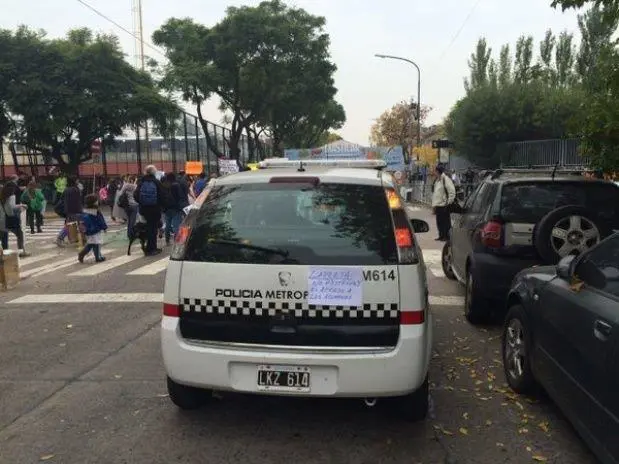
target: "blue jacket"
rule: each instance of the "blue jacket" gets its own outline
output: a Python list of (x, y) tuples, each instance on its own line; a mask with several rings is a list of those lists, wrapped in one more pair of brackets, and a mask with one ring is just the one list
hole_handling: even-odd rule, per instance
[(86, 212), (81, 215), (81, 220), (84, 226), (84, 232), (86, 236), (91, 236), (103, 231), (107, 230), (107, 225), (105, 221), (104, 217), (100, 211), (96, 209), (96, 215), (94, 210), (86, 210)]

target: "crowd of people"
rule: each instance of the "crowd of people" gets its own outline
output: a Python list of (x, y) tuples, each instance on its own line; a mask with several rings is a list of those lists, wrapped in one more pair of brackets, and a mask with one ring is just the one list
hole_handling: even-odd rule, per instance
[[(127, 224), (127, 235), (130, 240), (135, 232), (136, 222), (144, 223), (147, 234), (145, 255), (155, 255), (163, 252), (157, 245), (158, 238), (165, 237), (166, 244), (169, 245), (183, 218), (185, 208), (194, 202), (210, 181), (204, 172), (194, 178), (183, 173), (162, 173), (153, 165), (149, 165), (141, 179), (134, 175), (129, 175), (104, 181), (98, 192), (87, 195), (83, 184), (79, 179), (60, 173), (56, 174), (53, 184), (53, 194), (51, 200), (56, 214), (64, 218), (64, 225), (58, 233), (56, 242), (59, 247), (65, 246), (71, 224), (77, 224), (80, 232), (85, 236), (85, 247), (78, 253), (78, 261), (83, 262), (85, 256), (92, 251), (96, 262), (104, 261), (105, 257), (101, 254), (102, 235), (108, 228), (101, 208), (109, 207), (112, 222)], [(32, 234), (42, 233), (47, 200), (36, 179), (13, 175), (0, 188), (0, 235), (2, 249), (9, 249), (9, 234), (15, 235), (21, 258), (29, 256), (25, 249), (25, 239), (22, 224), (22, 211), (26, 210), (26, 222)]]

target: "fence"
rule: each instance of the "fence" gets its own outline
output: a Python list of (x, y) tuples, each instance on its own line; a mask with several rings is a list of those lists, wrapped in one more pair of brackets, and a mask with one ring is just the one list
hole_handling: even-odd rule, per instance
[(547, 166), (552, 166), (558, 164), (562, 167), (584, 167), (589, 164), (587, 159), (580, 156), (579, 151), (579, 141), (576, 139), (552, 139), (547, 140), (514, 142), (499, 144), (497, 148), (497, 153), (499, 156), (501, 167), (524, 168)]
[[(202, 161), (207, 172), (216, 172), (218, 168), (218, 154), (209, 146), (201, 124), (196, 116), (183, 112), (177, 120), (171, 122), (170, 127), (174, 128), (173, 135), (152, 134), (147, 141), (139, 131), (127, 131), (125, 136), (116, 138), (112, 144), (103, 144), (101, 156), (83, 163), (79, 167), (79, 176), (88, 178), (116, 176), (141, 173), (146, 165), (154, 164), (161, 170), (167, 172), (177, 172), (183, 169), (186, 161)], [(13, 145), (12, 149), (7, 146), (0, 146), (0, 174), (2, 178), (22, 172), (37, 177), (44, 177), (49, 175), (51, 169), (57, 166), (57, 161), (32, 152), (18, 145)], [(269, 156), (272, 149), (268, 140), (261, 139), (257, 143), (243, 135), (239, 143), (240, 161), (245, 163)], [(207, 121), (207, 130), (212, 143), (222, 157), (230, 157), (230, 149), (227, 142), (230, 136), (230, 129)]]

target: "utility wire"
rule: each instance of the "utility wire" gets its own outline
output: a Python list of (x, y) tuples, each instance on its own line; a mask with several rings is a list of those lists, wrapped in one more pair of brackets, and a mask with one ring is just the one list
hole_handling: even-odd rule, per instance
[(470, 10), (460, 27), (448, 45), (440, 56), (439, 61), (441, 61), (444, 57), (447, 52), (455, 42), (472, 16), (475, 11), (481, 2), (481, 0), (477, 0)]
[(92, 11), (96, 14), (131, 36), (159, 54), (164, 57), (166, 57), (165, 53), (150, 43), (146, 42), (123, 26), (98, 10), (84, 1), (82, 0), (76, 0), (81, 4)]

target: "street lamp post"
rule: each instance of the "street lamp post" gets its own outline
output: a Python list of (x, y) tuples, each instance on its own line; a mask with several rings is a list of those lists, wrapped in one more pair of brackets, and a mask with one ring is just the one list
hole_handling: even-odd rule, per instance
[[(421, 74), (419, 66), (411, 60), (401, 57), (394, 56), (381, 54), (375, 54), (376, 57), (386, 59), (392, 59), (397, 60), (404, 61), (413, 65), (416, 69), (418, 74), (417, 99), (417, 110), (416, 114), (417, 124), (417, 147), (421, 146), (421, 128), (420, 113), (421, 103), (420, 99), (421, 85)], [(418, 154), (417, 157), (418, 160)]]

